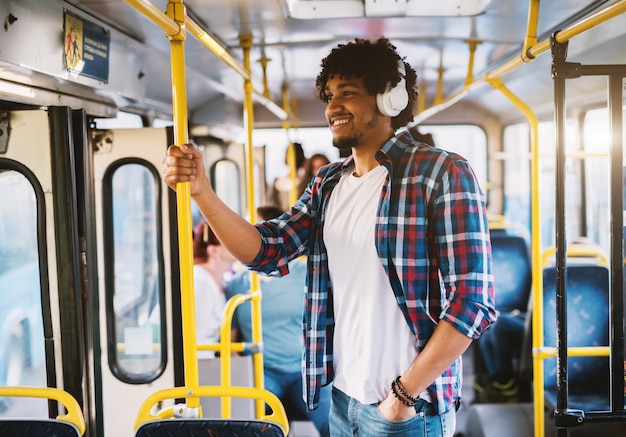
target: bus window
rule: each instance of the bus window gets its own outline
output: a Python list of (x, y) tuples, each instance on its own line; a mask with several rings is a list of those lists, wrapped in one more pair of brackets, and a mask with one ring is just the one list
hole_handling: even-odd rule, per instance
[[(530, 232), (530, 198), (531, 194), (530, 173), (530, 130), (526, 123), (507, 126), (504, 130), (503, 158), (504, 162), (504, 214), (508, 221), (524, 224)], [(541, 222), (541, 251), (555, 244), (555, 206), (556, 202), (555, 133), (553, 121), (538, 122), (539, 164), (539, 183)], [(567, 182), (566, 195), (567, 239), (571, 241), (581, 235), (579, 230), (580, 222), (580, 209), (581, 201), (580, 184), (573, 182), (580, 180), (579, 160), (571, 155), (575, 150), (574, 143), (570, 141), (565, 144), (567, 157), (565, 169)], [(574, 120), (567, 120), (566, 132), (577, 132)]]
[(239, 214), (241, 214), (240, 183), (240, 173), (236, 162), (229, 159), (220, 159), (211, 166), (210, 173), (211, 182), (218, 196), (232, 209)]
[(503, 159), (504, 215), (509, 223), (519, 223), (530, 231), (531, 227), (531, 206), (530, 202), (531, 194), (529, 128), (526, 122), (505, 127), (503, 134)]
[[(339, 150), (332, 145), (332, 133), (328, 127), (305, 127), (301, 128), (287, 130), (280, 128), (267, 128), (255, 129), (253, 132), (253, 146), (265, 146), (265, 176), (267, 183), (270, 183), (276, 178), (289, 173), (289, 168), (285, 162), (286, 149), (291, 141), (301, 142), (306, 158), (316, 153), (323, 153), (333, 162), (339, 160)], [(239, 142), (244, 142), (243, 133), (238, 139)]]
[(157, 171), (149, 163), (137, 160), (119, 162), (108, 170), (103, 179), (103, 188), (105, 207), (105, 241), (109, 242), (105, 248), (106, 288), (107, 321), (109, 365), (116, 376), (126, 382), (148, 382), (156, 378), (163, 371), (166, 361), (164, 327), (164, 300), (162, 258), (160, 247), (160, 206), (159, 187), (160, 181)]
[[(540, 169), (539, 182), (541, 221), (541, 251), (556, 244), (556, 210), (556, 141), (555, 122), (551, 120), (538, 123), (538, 132)], [(574, 140), (578, 131), (577, 121), (567, 118), (565, 126), (565, 196), (566, 241), (573, 241), (582, 235), (580, 230), (582, 197), (581, 188), (581, 160), (576, 154), (579, 142)], [(568, 132), (574, 134), (568, 136)]]
[[(607, 108), (599, 108), (586, 112), (583, 124), (583, 144), (585, 152), (591, 155), (586, 158), (584, 169), (585, 180), (587, 236), (603, 248), (606, 253), (610, 253), (610, 237), (607, 231), (610, 227), (609, 178), (610, 170), (609, 166), (610, 136), (609, 114)], [(626, 143), (626, 135), (623, 134), (622, 141)]]
[[(4, 168), (0, 159), (0, 386), (28, 385), (33, 386), (46, 386), (45, 353), (39, 258), (37, 235), (37, 195), (30, 181), (20, 171)], [(46, 400), (40, 400), (9, 398), (0, 398), (0, 416), (14, 414), (18, 410), (20, 415), (31, 416), (45, 416), (47, 412)]]

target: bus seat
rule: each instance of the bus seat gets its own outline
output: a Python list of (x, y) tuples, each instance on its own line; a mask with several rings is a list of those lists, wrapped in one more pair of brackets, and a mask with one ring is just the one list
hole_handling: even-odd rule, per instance
[[(526, 232), (521, 226), (506, 223), (502, 216), (490, 216), (489, 225), (491, 245), (496, 309), (501, 313), (519, 313), (523, 318), (528, 311), (532, 282), (532, 274), (530, 254)], [(477, 374), (486, 373), (486, 366), (478, 348), (474, 347), (472, 355), (473, 366)], [(481, 341), (480, 337), (477, 342)]]
[[(567, 265), (567, 339), (568, 347), (605, 346), (609, 345), (609, 269), (604, 265), (595, 263)], [(576, 356), (568, 358), (568, 407), (585, 411), (600, 411), (609, 409), (610, 365), (608, 356)], [(546, 347), (556, 347), (556, 267), (544, 268), (543, 278), (544, 298), (543, 302), (544, 316), (544, 343)], [(544, 382), (546, 403), (552, 407), (556, 408), (556, 357), (544, 360)]]
[(274, 437), (283, 437), (286, 435), (283, 429), (278, 425), (274, 423), (261, 420), (225, 419), (168, 419), (145, 423), (136, 432), (136, 437), (200, 437), (213, 436), (228, 437), (251, 436)]
[(511, 312), (517, 310), (526, 313), (531, 289), (531, 269), (530, 254), (526, 239), (520, 235), (501, 230), (491, 230), (491, 238), (494, 285), (496, 296), (496, 308), (501, 312)]
[(76, 426), (69, 422), (60, 421), (55, 419), (35, 418), (8, 419), (4, 418), (0, 418), (0, 435), (4, 437), (20, 436), (21, 437), (40, 437), (44, 436), (63, 437), (76, 437), (82, 435)]
[[(279, 399), (269, 391), (262, 389), (250, 387), (222, 386), (200, 386), (196, 387), (178, 387), (157, 391), (147, 398), (141, 406), (135, 424), (135, 437), (188, 437), (213, 435), (237, 437), (242, 436), (284, 437), (288, 435), (289, 426), (284, 408)], [(166, 399), (182, 399), (191, 395), (201, 397), (214, 397), (239, 398), (261, 400), (270, 407), (271, 412), (260, 417), (243, 419), (207, 417), (174, 417), (174, 412), (171, 407), (165, 410), (154, 413), (154, 407)]]
[(68, 413), (54, 419), (44, 418), (26, 418), (0, 417), (0, 436), (17, 436), (36, 437), (43, 436), (66, 437), (77, 437), (83, 435), (86, 427), (81, 408), (75, 398), (63, 390), (47, 387), (34, 387), (13, 386), (9, 387), (0, 387), (0, 397), (18, 397), (41, 398), (59, 401), (66, 409)]

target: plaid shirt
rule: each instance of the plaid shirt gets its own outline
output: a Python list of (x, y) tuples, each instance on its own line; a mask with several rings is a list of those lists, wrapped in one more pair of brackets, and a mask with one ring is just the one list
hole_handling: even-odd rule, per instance
[[(460, 156), (417, 142), (405, 131), (389, 140), (376, 154), (376, 158), (389, 172), (380, 194), (375, 230), (376, 247), (380, 260), (388, 276), (398, 304), (411, 330), (418, 338), (418, 351), (422, 350), (432, 334), (439, 320), (444, 320), (469, 337), (476, 338), (496, 319), (491, 261), (491, 251), (484, 196), (469, 163)], [(352, 163), (352, 157), (343, 162), (331, 164), (322, 168), (293, 207), (277, 219), (257, 224), (263, 242), (261, 250), (249, 267), (264, 274), (283, 275), (288, 273), (288, 261), (303, 254), (308, 256), (308, 272), (304, 320), (305, 349), (303, 363), (307, 383), (305, 398), (310, 409), (317, 406), (320, 386), (330, 383), (333, 378), (333, 343), (334, 323), (332, 286), (329, 275), (327, 254), (323, 241), (324, 220), (331, 193), (341, 176)], [(461, 376), (461, 361), (460, 357), (428, 387), (433, 402), (440, 413), (453, 409), (460, 400)]]

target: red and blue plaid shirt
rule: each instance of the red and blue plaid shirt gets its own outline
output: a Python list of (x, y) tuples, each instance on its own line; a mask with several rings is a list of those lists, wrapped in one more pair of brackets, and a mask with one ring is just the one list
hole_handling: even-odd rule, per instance
[[(405, 131), (389, 140), (376, 154), (376, 159), (390, 172), (380, 193), (375, 230), (375, 241), (380, 260), (387, 273), (398, 304), (411, 330), (418, 338), (418, 351), (422, 350), (432, 334), (439, 320), (444, 320), (469, 337), (477, 338), (496, 318), (491, 260), (491, 251), (484, 196), (469, 163), (460, 156), (417, 142)], [(333, 343), (334, 323), (332, 286), (329, 275), (327, 254), (323, 241), (324, 220), (331, 193), (342, 175), (352, 165), (352, 157), (322, 168), (293, 207), (277, 219), (257, 224), (263, 242), (261, 250), (249, 267), (264, 274), (283, 275), (288, 273), (288, 261), (303, 254), (308, 256), (308, 273), (303, 326), (305, 339), (303, 367), (307, 383), (305, 399), (310, 409), (317, 406), (320, 387), (333, 380)], [(460, 400), (461, 376), (461, 361), (460, 357), (428, 387), (433, 402), (440, 413), (454, 409)]]

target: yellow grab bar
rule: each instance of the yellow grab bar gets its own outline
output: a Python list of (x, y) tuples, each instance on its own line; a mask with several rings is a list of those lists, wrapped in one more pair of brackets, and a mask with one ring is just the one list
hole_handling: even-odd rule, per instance
[(284, 407), (278, 398), (272, 393), (266, 390), (252, 387), (237, 387), (233, 386), (229, 387), (215, 386), (187, 386), (160, 390), (149, 396), (141, 405), (135, 424), (135, 432), (141, 424), (149, 421), (162, 419), (173, 416), (173, 408), (169, 408), (155, 414), (151, 413), (152, 408), (161, 401), (168, 399), (206, 397), (232, 397), (250, 399), (254, 399), (266, 403), (271, 409), (272, 413), (258, 416), (259, 420), (268, 420), (276, 423), (284, 429), (286, 436), (289, 431), (289, 425)]
[(49, 387), (37, 387), (12, 386), (8, 387), (0, 387), (0, 397), (26, 397), (50, 399), (60, 402), (67, 409), (67, 414), (57, 416), (57, 420), (69, 422), (75, 425), (79, 431), (81, 435), (84, 435), (86, 427), (81, 407), (73, 396), (65, 391), (60, 389)]

